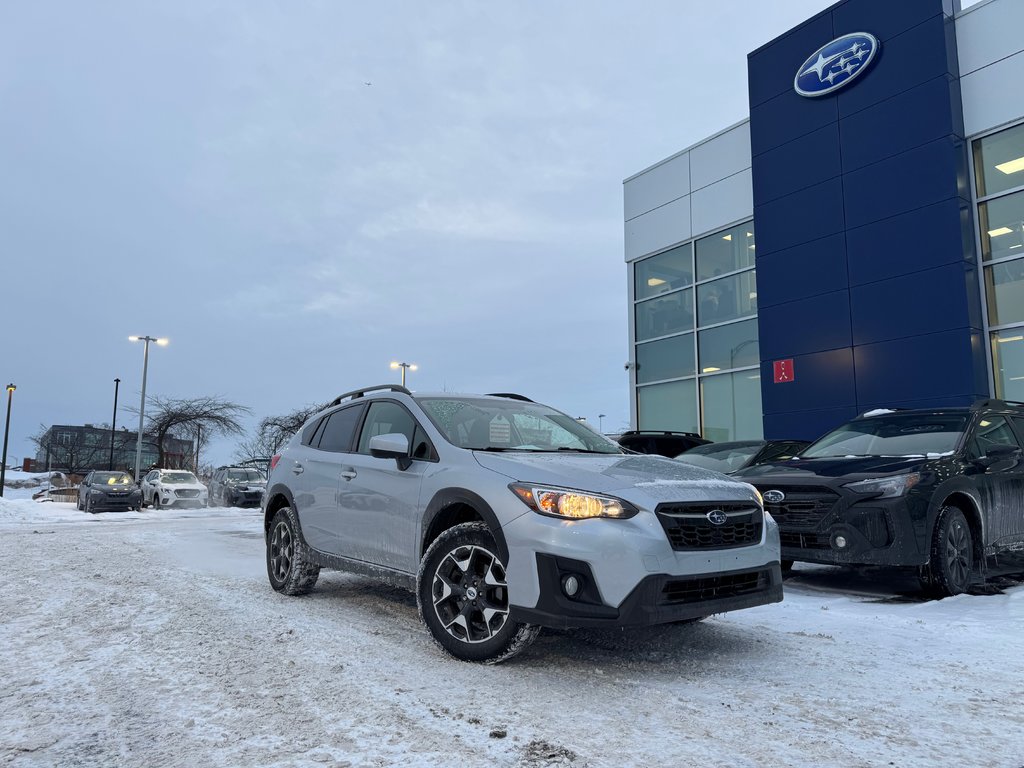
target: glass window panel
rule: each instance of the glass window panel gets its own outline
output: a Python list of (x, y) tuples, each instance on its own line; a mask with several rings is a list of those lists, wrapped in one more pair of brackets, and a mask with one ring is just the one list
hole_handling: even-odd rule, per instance
[(693, 283), (693, 270), (692, 243), (681, 246), (635, 263), (635, 299), (638, 300), (688, 286)]
[(686, 331), (692, 331), (694, 327), (693, 306), (693, 289), (689, 289), (635, 304), (636, 340), (638, 341)]
[(755, 232), (753, 222), (749, 222), (696, 241), (696, 263), (698, 280), (708, 279), (740, 269), (755, 266)]
[(1000, 258), (1019, 255), (1024, 256), (1024, 191), (986, 202), (979, 205), (979, 211), (983, 259), (987, 261)]
[(757, 295), (755, 270), (751, 270), (739, 274), (702, 284), (697, 287), (698, 322), (701, 326), (724, 322), (755, 315), (757, 311)]
[(985, 272), (986, 294), (990, 325), (1001, 325), (1019, 322), (1024, 322), (1024, 259), (1018, 259), (986, 267)]
[(695, 378), (683, 381), (647, 386), (637, 388), (638, 408), (638, 429), (643, 430), (661, 430), (697, 432), (698, 426)]
[(1024, 186), (1024, 125), (1020, 125), (984, 138), (974, 143), (975, 170), (979, 197), (995, 194), (1009, 189)]
[(701, 405), (704, 437), (715, 442), (735, 440), (760, 439), (763, 435), (761, 405), (760, 375), (758, 371), (747, 371), (738, 373), (701, 377)]
[(996, 396), (1004, 400), (1024, 401), (1024, 327), (1012, 329), (1005, 329), (991, 334), (992, 357), (995, 375)]
[(714, 373), (721, 370), (759, 364), (758, 329), (756, 320), (747, 320), (742, 322), (730, 324), (699, 332), (698, 337), (700, 372), (705, 373)]
[(695, 371), (695, 350), (693, 333), (688, 333), (683, 335), (638, 345), (636, 347), (637, 383), (645, 383), (693, 375)]

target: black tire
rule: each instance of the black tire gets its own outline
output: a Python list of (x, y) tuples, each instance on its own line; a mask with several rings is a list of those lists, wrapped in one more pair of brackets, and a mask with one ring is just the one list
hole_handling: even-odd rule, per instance
[(84, 508), (84, 512), (92, 514), (96, 514), (96, 512), (92, 509), (92, 505), (90, 496), (87, 496), (85, 501)]
[(932, 533), (929, 564), (924, 568), (922, 581), (926, 591), (938, 598), (957, 595), (966, 592), (972, 580), (974, 562), (973, 539), (969, 525), (962, 510), (953, 506), (944, 506), (940, 510)]
[(300, 595), (310, 592), (319, 577), (320, 566), (312, 561), (308, 548), (300, 536), (297, 517), (291, 507), (282, 507), (274, 516), (267, 538), (266, 555), (268, 576), (271, 586), (277, 591), (287, 595)]
[(79, 492), (77, 503), (77, 507), (78, 511), (84, 511), (83, 498), (82, 500), (81, 492)]
[(494, 664), (509, 659), (530, 645), (540, 632), (540, 627), (514, 621), (509, 616), (509, 602), (504, 563), (500, 560), (494, 537), (484, 522), (469, 522), (457, 525), (443, 532), (430, 546), (421, 561), (417, 579), (417, 603), (420, 617), (441, 649), (458, 660)]

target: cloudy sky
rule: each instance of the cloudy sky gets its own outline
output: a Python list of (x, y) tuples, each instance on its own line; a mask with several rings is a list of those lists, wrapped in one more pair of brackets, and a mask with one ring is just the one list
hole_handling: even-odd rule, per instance
[[(615, 430), (628, 424), (626, 275), (622, 242), (622, 179), (747, 116), (746, 54), (829, 4), (827, 0), (658, 0), (650, 2), (267, 2), (256, 0), (78, 3), (43, 0), (0, 7), (0, 291), (6, 331), (0, 341), (0, 379), (16, 383), (9, 456), (31, 455), (29, 437), (42, 425), (110, 422), (114, 377), (121, 378), (121, 405), (139, 402), (143, 350), (128, 335), (168, 336), (171, 345), (151, 350), (148, 391), (168, 397), (220, 395), (253, 409), (253, 421), (363, 386), (397, 380), (392, 359), (418, 363), (409, 385), (422, 390), (520, 392)], [(233, 446), (220, 440), (206, 458), (226, 462)], [(130, 425), (135, 417), (119, 409), (118, 424)]]

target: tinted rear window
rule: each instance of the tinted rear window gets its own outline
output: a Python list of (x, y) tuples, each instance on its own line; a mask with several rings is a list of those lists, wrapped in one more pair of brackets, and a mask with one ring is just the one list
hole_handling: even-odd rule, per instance
[(360, 420), (364, 405), (360, 405), (344, 408), (329, 415), (326, 425), (320, 438), (318, 447), (322, 450), (337, 452), (346, 452), (351, 451), (355, 432)]

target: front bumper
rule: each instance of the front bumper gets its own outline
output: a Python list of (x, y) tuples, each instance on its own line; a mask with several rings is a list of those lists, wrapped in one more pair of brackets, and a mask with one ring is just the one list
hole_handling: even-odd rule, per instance
[(91, 511), (97, 512), (126, 511), (130, 509), (140, 507), (142, 502), (141, 495), (133, 496), (127, 496), (109, 497), (105, 495), (101, 497), (92, 496), (89, 501), (89, 507)]
[(235, 490), (228, 488), (224, 493), (225, 499), (228, 505), (239, 507), (260, 507), (264, 495), (264, 491), (249, 491)]

